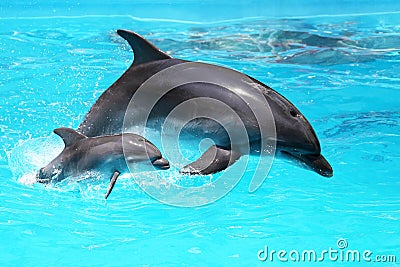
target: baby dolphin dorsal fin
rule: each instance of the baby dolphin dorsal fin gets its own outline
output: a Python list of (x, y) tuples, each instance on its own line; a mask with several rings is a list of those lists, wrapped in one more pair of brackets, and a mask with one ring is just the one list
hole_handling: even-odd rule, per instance
[(136, 65), (157, 60), (170, 59), (171, 57), (156, 47), (141, 36), (134, 32), (125, 30), (117, 30), (117, 33), (126, 40), (127, 40), (131, 47), (133, 51), (134, 55), (134, 60), (133, 64)]
[(73, 144), (79, 140), (87, 138), (86, 136), (70, 128), (58, 128), (54, 130), (54, 133), (58, 135), (63, 139), (65, 146), (69, 146), (72, 144)]

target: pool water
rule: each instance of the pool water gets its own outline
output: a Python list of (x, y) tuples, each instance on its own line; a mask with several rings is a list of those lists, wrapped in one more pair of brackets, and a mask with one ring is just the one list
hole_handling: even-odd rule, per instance
[[(327, 16), (266, 19), (262, 17), (226, 21), (200, 22), (149, 19), (143, 20), (128, 16), (97, 16), (10, 18), (0, 18), (0, 178), (0, 262), (2, 266), (241, 266), (290, 265), (295, 263), (268, 259), (264, 262), (259, 260), (258, 252), (267, 246), (271, 250), (311, 250), (338, 249), (337, 240), (347, 240), (349, 250), (371, 250), (376, 255), (395, 255), (400, 263), (400, 112), (399, 67), (400, 57), (400, 17), (398, 13), (347, 16)], [(247, 190), (251, 174), (247, 173), (228, 195), (212, 204), (195, 208), (177, 208), (160, 203), (143, 192), (133, 179), (128, 178), (119, 180), (110, 198), (104, 201), (107, 181), (94, 179), (84, 182), (69, 181), (57, 186), (46, 187), (40, 184), (30, 184), (33, 173), (46, 164), (62, 149), (62, 142), (51, 132), (58, 127), (77, 128), (92, 104), (131, 64), (132, 54), (128, 45), (116, 33), (116, 29), (129, 29), (137, 32), (174, 57), (194, 61), (208, 62), (232, 68), (252, 76), (269, 85), (294, 103), (310, 121), (319, 137), (324, 155), (334, 167), (334, 177), (328, 179), (281, 158), (276, 158), (267, 179), (256, 192), (250, 194)], [(323, 265), (354, 265), (345, 261), (324, 259)], [(302, 261), (295, 264), (308, 266), (313, 263)], [(397, 263), (386, 263), (381, 266), (393, 266)]]

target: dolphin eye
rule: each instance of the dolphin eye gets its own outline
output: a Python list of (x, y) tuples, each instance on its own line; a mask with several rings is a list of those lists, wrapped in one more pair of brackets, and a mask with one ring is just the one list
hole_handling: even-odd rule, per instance
[(298, 115), (298, 113), (296, 111), (292, 110), (290, 110), (290, 115), (293, 117), (297, 117)]
[(145, 140), (142, 138), (138, 138), (139, 143), (140, 142), (143, 142)]

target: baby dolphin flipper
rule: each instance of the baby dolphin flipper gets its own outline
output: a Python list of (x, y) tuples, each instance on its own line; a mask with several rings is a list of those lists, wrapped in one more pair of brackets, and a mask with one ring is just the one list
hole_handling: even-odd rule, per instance
[(108, 185), (107, 191), (105, 197), (106, 200), (110, 194), (111, 193), (116, 182), (118, 177), (120, 174), (121, 173), (117, 171), (116, 170), (110, 180), (109, 187)]

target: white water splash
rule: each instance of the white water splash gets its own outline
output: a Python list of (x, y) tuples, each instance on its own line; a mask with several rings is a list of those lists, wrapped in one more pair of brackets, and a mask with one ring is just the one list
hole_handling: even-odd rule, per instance
[(26, 173), (21, 176), (18, 180), (18, 183), (25, 185), (32, 185), (36, 183), (36, 172), (29, 172), (31, 173)]
[(49, 137), (32, 138), (21, 141), (14, 146), (7, 154), (9, 166), (13, 174), (13, 177), (16, 177), (18, 182), (22, 184), (27, 184), (29, 185), (34, 183), (35, 177), (37, 172), (40, 168), (45, 166), (61, 152), (64, 146), (61, 140), (55, 136), (47, 136)]

